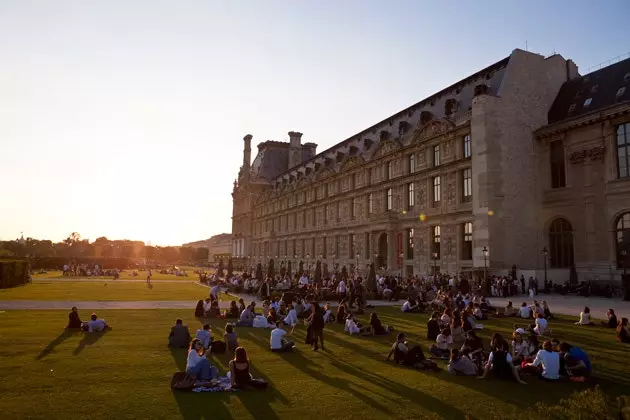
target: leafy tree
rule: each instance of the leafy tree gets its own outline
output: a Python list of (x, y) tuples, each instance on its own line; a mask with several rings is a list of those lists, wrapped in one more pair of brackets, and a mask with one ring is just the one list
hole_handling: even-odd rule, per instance
[(316, 262), (316, 266), (314, 276), (314, 282), (317, 284), (321, 284), (322, 280), (322, 270), (321, 263), (319, 260)]
[[(227, 270), (227, 277), (228, 279), (232, 277), (233, 275), (233, 261), (231, 257), (230, 257), (228, 261)], [(207, 248), (202, 248), (205, 249), (206, 249), (207, 252)]]
[(196, 252), (195, 260), (197, 261), (201, 261), (208, 262), (209, 252), (208, 248), (202, 247), (198, 248), (197, 248), (195, 254)]
[(267, 277), (270, 278), (274, 278), (275, 276), (275, 263), (273, 258), (269, 260), (269, 263), (267, 269)]
[(219, 261), (219, 263), (217, 273), (218, 278), (219, 277), (223, 277), (224, 273), (224, 265), (222, 257)]
[(263, 271), (261, 263), (258, 263), (256, 269), (256, 279), (261, 280), (263, 279)]

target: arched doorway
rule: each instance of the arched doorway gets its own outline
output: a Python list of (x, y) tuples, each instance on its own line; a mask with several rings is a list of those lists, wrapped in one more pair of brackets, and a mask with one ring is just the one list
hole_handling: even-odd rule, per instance
[(384, 267), (387, 268), (388, 243), (387, 237), (387, 233), (383, 233), (379, 236), (378, 243), (378, 255), (376, 259), (376, 268)]

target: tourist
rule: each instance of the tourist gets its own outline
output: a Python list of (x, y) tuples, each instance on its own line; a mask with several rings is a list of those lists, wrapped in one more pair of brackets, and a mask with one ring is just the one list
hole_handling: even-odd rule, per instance
[(386, 329), (382, 324), (381, 321), (376, 313), (377, 312), (372, 312), (370, 316), (370, 324), (369, 326), (371, 335), (388, 335), (389, 333), (389, 328)]
[(331, 323), (335, 321), (335, 317), (336, 316), (332, 315), (332, 310), (330, 309), (330, 305), (328, 302), (324, 307), (324, 313), (323, 318), (325, 323)]
[(513, 364), (512, 358), (509, 352), (508, 345), (503, 339), (499, 342), (495, 343), (495, 347), (489, 356), (482, 375), (479, 379), (484, 379), (491, 373), (499, 379), (508, 380), (514, 379), (521, 384), (526, 384), (526, 382), (522, 381), (519, 376), (516, 368)]
[(249, 360), (248, 360), (246, 351), (242, 346), (235, 349), (233, 360), (229, 361), (230, 383), (231, 388), (240, 389), (266, 387), (266, 382), (259, 379), (254, 379), (251, 373)]
[(558, 345), (559, 353), (564, 360), (564, 364), (567, 375), (573, 380), (582, 381), (591, 375), (592, 369), (590, 361), (587, 354), (581, 348), (572, 345), (566, 342), (562, 342)]
[(307, 321), (311, 330), (311, 342), (313, 351), (318, 351), (318, 341), (320, 341), (322, 350), (324, 350), (324, 342), (323, 331), (325, 322), (324, 322), (322, 310), (316, 302), (311, 307), (311, 314), (308, 318)]
[(253, 303), (252, 303), (243, 310), (238, 321), (237, 320), (236, 326), (238, 326), (253, 327), (253, 323), (255, 316), (253, 312)]
[(393, 354), (394, 357), (394, 363), (401, 364), (408, 366), (413, 366), (418, 367), (423, 366), (426, 359), (424, 354), (420, 346), (414, 346), (410, 348), (404, 333), (399, 333), (396, 340), (387, 356), (385, 360), (389, 361)]
[(342, 277), (337, 287), (337, 293), (339, 297), (340, 302), (344, 301), (346, 296), (346, 284)]
[(477, 336), (475, 330), (471, 330), (466, 333), (466, 338), (461, 350), (464, 350), (475, 363), (477, 366), (479, 372), (481, 369), (484, 357), (484, 353), (483, 342), (481, 338)]
[(519, 366), (524, 359), (530, 355), (529, 344), (523, 337), (521, 333), (517, 331), (513, 332), (512, 349), (511, 354), (514, 365)]
[(190, 344), (191, 338), (189, 330), (187, 326), (183, 325), (183, 321), (177, 318), (175, 326), (172, 327), (169, 336), (169, 347), (174, 348), (186, 348)]
[(453, 339), (451, 333), (450, 328), (444, 328), (441, 332), (436, 339), (436, 343), (430, 348), (430, 352), (433, 356), (441, 358), (449, 357), (451, 348), (453, 343)]
[(456, 375), (471, 376), (476, 376), (478, 372), (477, 367), (473, 361), (469, 358), (461, 355), (459, 350), (456, 348), (451, 349), (450, 358), (448, 366), (448, 372)]
[(215, 378), (218, 376), (218, 372), (217, 368), (211, 365), (207, 357), (210, 353), (210, 350), (205, 350), (200, 339), (192, 339), (189, 349), (186, 367), (186, 374), (199, 381), (207, 381)]
[(544, 317), (543, 313), (538, 313), (535, 322), (535, 327), (533, 328), (533, 332), (538, 335), (543, 335), (546, 329), (548, 324), (546, 319)]
[(622, 318), (618, 323), (618, 325), (616, 331), (617, 338), (620, 342), (625, 343), (630, 343), (630, 335), (628, 329), (628, 318)]
[(238, 318), (240, 313), (239, 310), (238, 306), (237, 306), (235, 301), (231, 301), (229, 309), (225, 312), (225, 317), (228, 318)]
[(238, 346), (238, 341), (237, 334), (234, 330), (233, 325), (228, 323), (223, 330), (225, 331), (223, 336), (226, 344), (227, 349), (231, 352), (235, 351)]
[(204, 302), (203, 300), (199, 300), (197, 303), (194, 314), (195, 318), (203, 318), (205, 317)]
[(96, 313), (91, 314), (91, 319), (88, 323), (88, 332), (102, 332), (109, 327), (104, 319), (97, 319), (97, 317)]
[(578, 322), (575, 323), (575, 325), (594, 325), (594, 324), (591, 319), (590, 309), (587, 305), (581, 313), (580, 312), (580, 317)]
[(465, 332), (462, 327), (461, 318), (457, 317), (454, 317), (451, 324), (450, 329), (453, 343), (456, 347), (460, 347), (465, 341), (466, 336)]
[(151, 284), (152, 271), (149, 269), (147, 273), (146, 283), (149, 284)]
[(346, 318), (344, 331), (350, 335), (354, 335), (361, 334), (365, 332), (365, 328), (364, 328), (357, 322), (352, 314), (349, 314), (347, 318)]
[(519, 314), (520, 318), (525, 319), (531, 318), (532, 317), (530, 308), (528, 307), (526, 302), (523, 302), (519, 310)]
[(451, 310), (447, 307), (444, 311), (440, 319), (440, 323), (443, 328), (449, 326), (451, 322), (452, 314)]
[(345, 299), (342, 299), (339, 304), (336, 315), (336, 322), (339, 324), (345, 324), (346, 316), (348, 312), (348, 310), (346, 304)]
[(68, 324), (66, 328), (69, 329), (80, 329), (84, 326), (80, 319), (78, 312), (78, 308), (75, 306), (71, 308), (71, 311), (68, 316), (69, 320)]
[(292, 350), (294, 346), (294, 342), (287, 341), (283, 338), (287, 333), (282, 327), (282, 323), (277, 321), (276, 326), (271, 332), (270, 337), (270, 347), (272, 352), (287, 352)]
[(607, 321), (602, 321), (601, 324), (602, 325), (609, 328), (616, 328), (618, 324), (617, 316), (616, 315), (613, 309), (609, 309), (607, 312)]
[(543, 310), (544, 316), (546, 319), (550, 319), (554, 317), (553, 316), (548, 305), (547, 301), (543, 300), (542, 303)]
[(244, 311), (246, 307), (243, 299), (241, 297), (238, 302), (239, 302), (238, 311), (239, 316)]
[(538, 352), (533, 362), (525, 365), (531, 367), (537, 367), (542, 366), (542, 371), (539, 378), (544, 380), (553, 381), (560, 379), (559, 371), (560, 373), (560, 354), (552, 351), (552, 345), (551, 341), (545, 341), (543, 345), (543, 349)]
[(210, 329), (210, 325), (208, 324), (204, 324), (202, 329), (198, 329), (196, 332), (195, 338), (199, 339), (202, 342), (204, 349), (209, 349), (212, 342), (212, 335)]
[(435, 341), (440, 332), (440, 327), (438, 319), (439, 313), (436, 311), (434, 311), (431, 316), (427, 323), (427, 340), (431, 341)]
[(219, 299), (220, 288), (219, 287), (219, 283), (217, 282), (218, 283), (214, 283), (210, 291), (210, 293), (209, 297), (211, 300), (212, 301), (218, 301)]
[(290, 303), (289, 308), (288, 314), (283, 320), (286, 325), (293, 327), (299, 322), (298, 320), (297, 313), (293, 305), (291, 304)]
[(415, 303), (416, 302), (411, 299), (407, 299), (403, 304), (401, 308), (402, 312), (407, 313), (413, 312), (417, 312), (419, 307), (419, 305)]
[(505, 314), (503, 314), (507, 317), (512, 317), (516, 316), (517, 312), (516, 308), (514, 308), (512, 303), (513, 302), (509, 301), (505, 309)]

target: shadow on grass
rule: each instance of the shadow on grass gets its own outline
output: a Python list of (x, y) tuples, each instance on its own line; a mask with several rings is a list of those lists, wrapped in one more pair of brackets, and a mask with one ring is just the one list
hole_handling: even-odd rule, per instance
[(110, 329), (106, 329), (101, 332), (84, 332), (82, 340), (79, 343), (77, 347), (73, 352), (74, 357), (75, 356), (81, 353), (85, 348), (85, 347), (90, 346), (94, 344), (104, 336)]
[(64, 329), (61, 334), (48, 344), (39, 354), (36, 358), (36, 360), (40, 360), (48, 355), (53, 351), (55, 347), (59, 345), (79, 331), (75, 331)]
[[(277, 353), (283, 360), (305, 374), (328, 385), (341, 391), (346, 392), (361, 401), (365, 404), (385, 414), (393, 414), (388, 408), (377, 402), (371, 397), (352, 387), (354, 383), (341, 378), (336, 378), (330, 377), (321, 373), (314, 369), (321, 367), (309, 359), (299, 350), (285, 353)], [(267, 341), (253, 334), (250, 334), (251, 341), (270, 352)]]

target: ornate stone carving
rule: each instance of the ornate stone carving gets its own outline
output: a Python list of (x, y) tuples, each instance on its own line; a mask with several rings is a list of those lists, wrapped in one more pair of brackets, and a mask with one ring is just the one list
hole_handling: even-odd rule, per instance
[(378, 158), (388, 154), (392, 152), (396, 149), (396, 146), (390, 141), (383, 141), (378, 149), (375, 154), (375, 157)]
[(454, 127), (454, 125), (452, 122), (445, 120), (441, 119), (439, 120), (435, 120), (428, 122), (425, 126), (421, 128), (417, 135), (415, 140), (418, 142), (422, 141), (428, 138), (433, 137), (445, 133)]
[(571, 163), (575, 164), (582, 163), (588, 159), (589, 160), (594, 161), (598, 160), (603, 161), (605, 154), (605, 146), (600, 146), (587, 149), (585, 149), (571, 153), (570, 158)]

